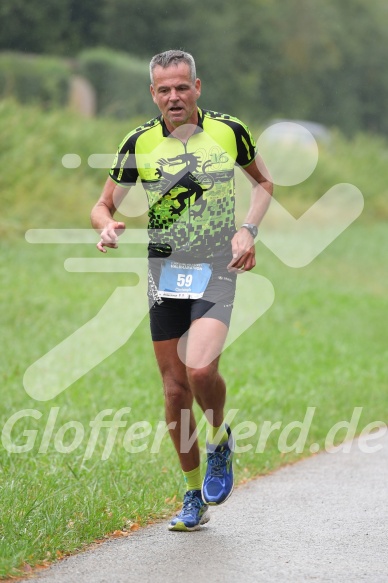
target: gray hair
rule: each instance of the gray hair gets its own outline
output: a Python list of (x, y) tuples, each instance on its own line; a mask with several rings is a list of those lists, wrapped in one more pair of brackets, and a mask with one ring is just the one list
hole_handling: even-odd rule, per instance
[(194, 59), (191, 54), (180, 50), (169, 50), (162, 53), (156, 55), (151, 59), (150, 64), (150, 74), (151, 84), (153, 85), (154, 82), (153, 75), (154, 68), (157, 66), (161, 66), (162, 68), (166, 68), (173, 64), (177, 65), (181, 62), (186, 63), (189, 67), (192, 82), (194, 83), (196, 79), (196, 67)]

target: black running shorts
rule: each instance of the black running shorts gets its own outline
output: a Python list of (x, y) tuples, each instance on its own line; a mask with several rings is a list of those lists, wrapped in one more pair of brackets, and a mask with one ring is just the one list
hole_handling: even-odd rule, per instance
[(149, 258), (148, 287), (150, 322), (152, 341), (158, 341), (179, 338), (187, 331), (194, 320), (204, 317), (217, 319), (229, 327), (235, 294), (236, 282), (236, 274), (228, 272), (226, 267), (229, 261), (224, 258), (212, 263), (212, 274), (203, 296), (198, 299), (161, 298), (158, 294), (158, 286), (162, 259), (158, 258)]

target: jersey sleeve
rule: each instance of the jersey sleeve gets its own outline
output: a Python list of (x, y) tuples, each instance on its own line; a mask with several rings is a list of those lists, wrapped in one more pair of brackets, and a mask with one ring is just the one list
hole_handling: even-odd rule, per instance
[(248, 127), (239, 120), (236, 119), (234, 124), (235, 138), (236, 136), (237, 154), (236, 163), (243, 168), (249, 165), (253, 161), (255, 157), (257, 152), (256, 143)]
[(137, 169), (135, 151), (136, 138), (133, 134), (129, 134), (120, 145), (116, 153), (114, 161), (109, 173), (109, 176), (118, 184), (125, 186), (131, 186), (135, 184), (139, 174)]

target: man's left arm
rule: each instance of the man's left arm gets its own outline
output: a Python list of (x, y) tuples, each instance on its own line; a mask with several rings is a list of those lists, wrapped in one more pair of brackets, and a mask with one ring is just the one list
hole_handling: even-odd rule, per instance
[[(243, 223), (259, 226), (269, 206), (273, 190), (273, 184), (267, 177), (269, 174), (264, 165), (262, 160), (259, 156), (248, 166), (244, 170), (252, 184), (250, 207)], [(232, 250), (233, 258), (227, 268), (231, 271), (249, 271), (256, 265), (255, 256), (254, 238), (247, 228), (241, 227), (232, 239)], [(265, 177), (260, 169), (261, 167), (265, 172)]]

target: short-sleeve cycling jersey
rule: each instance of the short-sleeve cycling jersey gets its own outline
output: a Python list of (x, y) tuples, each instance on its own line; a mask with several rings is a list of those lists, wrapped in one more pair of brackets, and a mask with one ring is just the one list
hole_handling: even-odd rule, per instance
[(147, 195), (149, 207), (149, 256), (168, 255), (172, 253), (189, 253), (191, 257), (201, 259), (230, 255), (231, 239), (236, 231), (235, 220), (234, 165), (246, 167), (254, 160), (256, 146), (249, 129), (239, 120), (231, 116), (198, 108), (198, 126), (185, 144), (168, 131), (161, 115), (137, 128), (126, 136), (119, 148), (109, 176), (118, 184), (126, 187), (134, 185), (139, 177)]

